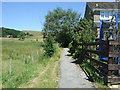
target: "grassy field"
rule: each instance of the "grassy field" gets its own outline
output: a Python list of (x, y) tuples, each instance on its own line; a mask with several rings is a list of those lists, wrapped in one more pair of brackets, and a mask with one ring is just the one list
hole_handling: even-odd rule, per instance
[(27, 42), (29, 39), (30, 41), (34, 41), (39, 40), (37, 41), (42, 41), (43, 35), (42, 36), (42, 31), (23, 31), (24, 33), (28, 33), (34, 35), (32, 37), (30, 36), (26, 38)]
[(18, 38), (3, 38), (2, 41), (2, 82), (3, 86), (1, 87), (8, 88), (14, 88), (18, 87), (25, 88), (27, 87), (34, 88), (38, 87), (43, 88), (48, 88), (52, 87), (53, 88), (58, 87), (58, 78), (59, 66), (60, 50), (58, 47), (58, 45), (56, 45), (57, 50), (54, 56), (50, 58), (45, 57), (43, 54), (44, 52), (42, 46), (42, 40), (40, 36), (39, 38), (41, 41), (37, 41), (33, 40), (34, 38), (35, 37), (31, 37), (33, 38), (25, 39), (25, 41), (19, 41)]

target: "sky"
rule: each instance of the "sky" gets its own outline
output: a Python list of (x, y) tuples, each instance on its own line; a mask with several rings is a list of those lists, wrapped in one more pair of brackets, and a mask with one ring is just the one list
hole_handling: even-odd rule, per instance
[(44, 22), (45, 22), (45, 16), (47, 15), (48, 11), (54, 11), (52, 10), (58, 7), (60, 7), (64, 9), (72, 8), (75, 11), (79, 13), (82, 13), (83, 16), (83, 11), (84, 13), (86, 3), (84, 2), (80, 3), (82, 2), (75, 3), (65, 2), (67, 3), (63, 2), (65, 3), (60, 2), (54, 3), (56, 2), (14, 2), (16, 3), (10, 2), (5, 2), (3, 3), (2, 4), (2, 26), (5, 27), (12, 28), (20, 30), (33, 30), (38, 31), (42, 30)]
[[(2, 26), (8, 28), (16, 29), (17, 30), (24, 30), (41, 31), (43, 29), (43, 25), (45, 21), (45, 16), (47, 15), (48, 11), (53, 11), (55, 8), (60, 7), (63, 9), (68, 10), (66, 9), (71, 8), (72, 10), (82, 14), (82, 18), (84, 15), (85, 10), (86, 2), (2, 2)], [(114, 0), (110, 0), (112, 1)]]

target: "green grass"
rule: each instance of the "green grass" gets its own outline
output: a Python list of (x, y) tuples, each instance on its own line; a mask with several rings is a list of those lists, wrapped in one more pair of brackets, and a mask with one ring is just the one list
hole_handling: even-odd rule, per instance
[[(12, 42), (8, 40), (9, 41), (4, 41), (3, 39), (2, 46), (2, 70), (3, 80), (2, 78), (3, 83), (3, 87), (17, 87), (19, 84), (27, 82), (29, 79), (30, 78), (34, 77), (36, 72), (33, 71), (37, 71), (37, 67), (36, 66), (42, 67), (37, 64), (43, 61), (41, 59), (43, 54), (42, 51), (43, 53), (42, 47), (41, 47), (39, 42), (33, 42), (35, 43), (31, 42), (18, 42), (12, 41)], [(10, 72), (10, 58), (11, 60), (11, 68), (12, 66), (11, 71), (11, 75)]]
[[(60, 54), (60, 50), (58, 50), (57, 53), (53, 54), (55, 55), (49, 60), (51, 60), (49, 64), (48, 63), (49, 67), (46, 71), (46, 73), (45, 73), (37, 79), (39, 80), (38, 83), (35, 84), (34, 87), (39, 88), (51, 88), (55, 87), (53, 88), (58, 88), (59, 74), (59, 62)], [(55, 65), (52, 65), (53, 64)]]
[(92, 79), (93, 79), (96, 86), (100, 88), (107, 88), (109, 86), (106, 85), (105, 78), (102, 78), (98, 75), (100, 74), (96, 74), (98, 73), (93, 70), (92, 69), (88, 64), (88, 62), (84, 62), (82, 65), (89, 74), (91, 77), (92, 75)]
[[(59, 61), (60, 53), (57, 53), (57, 50), (54, 56), (50, 58), (45, 57), (43, 54), (44, 52), (42, 46), (42, 42), (22, 41), (20, 41), (16, 39), (11, 40), (9, 39), (3, 39), (2, 44), (3, 48), (2, 46), (2, 83), (4, 88), (16, 88), (22, 86), (28, 87), (26, 86), (25, 86), (28, 82), (36, 77), (38, 77), (40, 72), (42, 72), (49, 64), (50, 66), (49, 70), (45, 73), (46, 75), (50, 73), (50, 70), (51, 72), (53, 68), (55, 63), (59, 63)], [(49, 87), (53, 87), (53, 88), (58, 86), (58, 83), (54, 84), (50, 79), (48, 83), (53, 83), (47, 86)], [(58, 74), (56, 73), (59, 71), (58, 64), (55, 72), (56, 74), (54, 75), (53, 73), (53, 77), (58, 78)], [(46, 83), (45, 85), (42, 85), (41, 88), (42, 88), (46, 87)], [(11, 67), (11, 74), (10, 71), (10, 65)], [(46, 77), (49, 78), (51, 78), (51, 76)], [(12, 64), (9, 63), (11, 62)], [(36, 82), (39, 83), (41, 82)], [(58, 49), (58, 46), (57, 47)], [(37, 88), (37, 85), (36, 86)]]
[(109, 88), (109, 87), (98, 82), (97, 82), (94, 84), (100, 88)]
[(57, 47), (56, 52), (51, 58), (45, 58), (43, 63), (41, 64), (44, 65), (40, 71), (39, 69), (39, 73), (37, 77), (31, 80), (25, 84), (21, 85), (20, 88), (58, 88), (59, 74), (59, 64), (60, 60), (59, 62), (60, 54), (60, 50), (61, 50), (56, 44), (56, 49)]
[[(28, 64), (27, 63), (31, 62), (32, 63), (32, 62), (35, 62), (39, 60), (40, 55), (42, 55), (42, 53), (41, 53), (43, 51), (42, 48), (41, 48), (40, 43), (37, 42), (34, 42), (34, 43), (33, 42), (10, 42), (10, 41), (4, 41), (2, 42), (2, 60), (3, 60), (2, 66), (3, 65), (3, 72), (7, 72), (9, 70), (9, 66), (8, 63), (10, 63), (10, 59), (12, 59), (12, 64), (14, 64), (12, 65), (13, 69), (21, 68), (20, 67), (16, 67), (17, 66), (20, 64), (22, 69), (23, 67), (22, 65)], [(16, 66), (13, 66), (16, 65)], [(16, 67), (16, 68), (13, 67)]]

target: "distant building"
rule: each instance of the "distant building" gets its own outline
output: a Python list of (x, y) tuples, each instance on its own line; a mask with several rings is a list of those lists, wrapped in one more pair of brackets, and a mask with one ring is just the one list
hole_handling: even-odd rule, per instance
[[(89, 20), (92, 16), (94, 21), (94, 26), (96, 26), (97, 30), (98, 37), (96, 38), (99, 38), (100, 22), (100, 20), (108, 21), (106, 22), (108, 23), (105, 23), (103, 27), (104, 29), (104, 30), (109, 28), (111, 22), (111, 18), (113, 20), (114, 24), (115, 27), (116, 20), (116, 16), (115, 16), (117, 11), (118, 12), (120, 13), (120, 4), (119, 0), (116, 1), (118, 2), (87, 2), (86, 6), (85, 17), (85, 18)], [(118, 26), (120, 29), (120, 16), (118, 16), (118, 23), (119, 21)], [(91, 13), (93, 14), (90, 14)]]

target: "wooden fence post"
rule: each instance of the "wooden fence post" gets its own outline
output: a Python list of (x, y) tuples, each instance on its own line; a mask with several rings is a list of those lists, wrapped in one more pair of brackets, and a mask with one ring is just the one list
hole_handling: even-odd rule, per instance
[[(108, 66), (110, 64), (112, 64), (112, 59), (114, 58), (110, 57), (109, 56), (108, 54)], [(109, 48), (108, 53), (109, 55), (109, 52), (113, 51), (112, 50), (112, 46), (110, 45), (108, 45)], [(108, 70), (108, 76), (112, 76), (112, 70)]]
[(25, 56), (23, 54), (23, 66), (25, 62)]
[(38, 54), (38, 49), (37, 51), (37, 56)]
[(34, 63), (34, 57), (32, 52), (31, 54), (31, 58)]
[[(108, 57), (108, 65), (111, 64), (112, 64), (112, 57)], [(112, 70), (108, 70), (108, 76), (112, 76)]]

